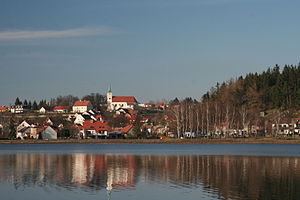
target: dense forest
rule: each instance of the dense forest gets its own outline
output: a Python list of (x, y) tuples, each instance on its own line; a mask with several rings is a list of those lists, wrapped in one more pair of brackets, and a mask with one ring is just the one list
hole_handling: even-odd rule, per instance
[(245, 78), (241, 76), (236, 80), (232, 80), (219, 84), (210, 91), (203, 96), (203, 101), (208, 100), (219, 99), (223, 98), (226, 94), (230, 94), (233, 99), (233, 103), (237, 105), (246, 105), (250, 107), (256, 107), (263, 111), (278, 108), (276, 109), (283, 108), (287, 109), (290, 108), (298, 108), (300, 105), (300, 63), (298, 66), (288, 65), (284, 66), (282, 71), (277, 64), (274, 68), (270, 68), (260, 74), (256, 73), (251, 73), (245, 76)]
[[(206, 133), (218, 131), (218, 126), (226, 126), (227, 130), (232, 129), (238, 129), (257, 134), (258, 129), (271, 133), (271, 125), (281, 123), (291, 123), (298, 115), (298, 110), (300, 107), (300, 63), (298, 66), (290, 65), (286, 65), (281, 69), (278, 65), (260, 73), (250, 73), (244, 76), (221, 83), (217, 83), (210, 91), (203, 95), (201, 100), (197, 101), (190, 98), (187, 98), (181, 101), (177, 99), (171, 101), (168, 113), (169, 124), (178, 135), (187, 131), (201, 133)], [(250, 131), (254, 129), (257, 131)]]

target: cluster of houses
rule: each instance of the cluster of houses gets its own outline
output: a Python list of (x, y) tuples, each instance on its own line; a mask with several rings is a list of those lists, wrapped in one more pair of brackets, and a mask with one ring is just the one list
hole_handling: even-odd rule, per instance
[[(16, 128), (16, 138), (19, 139), (42, 139), (46, 140), (57, 139), (58, 137), (58, 133), (57, 135), (58, 129), (54, 128), (53, 127), (53, 122), (48, 118), (42, 123), (29, 123), (25, 120), (20, 123)], [(57, 127), (60, 128), (62, 127)]]
[[(62, 106), (56, 106), (53, 108), (53, 112), (64, 114), (64, 122), (54, 124), (52, 119), (48, 117), (45, 121), (38, 123), (30, 123), (26, 121), (23, 121), (16, 125), (16, 138), (21, 139), (56, 139), (62, 136), (58, 135), (65, 127), (66, 122), (69, 125), (67, 126), (77, 130), (76, 137), (81, 138), (126, 138), (134, 135), (134, 124), (137, 119), (138, 111), (134, 108), (141, 106), (146, 108), (158, 106), (160, 109), (164, 109), (166, 105), (164, 103), (154, 104), (149, 103), (143, 104), (139, 104), (134, 96), (113, 96), (110, 89), (107, 94), (107, 112), (111, 114), (110, 116), (116, 117), (121, 116), (126, 119), (127, 123), (120, 127), (115, 127), (111, 125), (107, 119), (104, 119), (103, 113), (100, 112), (93, 109), (91, 102), (86, 100), (81, 100), (74, 102), (70, 113), (68, 107)], [(146, 117), (139, 118), (139, 128), (149, 134), (155, 131), (155, 132), (159, 133), (166, 129), (166, 127), (154, 126), (150, 123), (150, 119)], [(9, 108), (7, 106), (5, 111), (9, 110), (14, 113), (20, 113), (25, 112), (25, 106), (13, 106)], [(46, 113), (45, 108), (40, 108), (39, 113)]]

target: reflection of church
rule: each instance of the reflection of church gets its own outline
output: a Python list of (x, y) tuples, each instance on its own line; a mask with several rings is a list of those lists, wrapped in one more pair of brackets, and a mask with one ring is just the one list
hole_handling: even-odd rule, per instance
[[(135, 162), (133, 158), (133, 156), (129, 155), (125, 156), (111, 156), (110, 158), (113, 162), (107, 166), (106, 173), (107, 171), (107, 186), (106, 188), (109, 192), (113, 189), (121, 190), (126, 188), (130, 188), (134, 187), (136, 175), (135, 172)], [(120, 160), (124, 164), (120, 165)]]

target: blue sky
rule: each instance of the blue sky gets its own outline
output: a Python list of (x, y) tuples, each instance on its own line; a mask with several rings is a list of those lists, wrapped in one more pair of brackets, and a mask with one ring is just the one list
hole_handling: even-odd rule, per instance
[(299, 16), (300, 1), (292, 0), (131, 0), (0, 0), (0, 105), (8, 105), (15, 102), (15, 98), (37, 100), (71, 94), (81, 97), (92, 92), (106, 93), (108, 86), (112, 85), (113, 95), (134, 95), (140, 101), (180, 98), (189, 96), (198, 99), (215, 84), (251, 72), (260, 72), (277, 64), (298, 64), (300, 52), (300, 36)]

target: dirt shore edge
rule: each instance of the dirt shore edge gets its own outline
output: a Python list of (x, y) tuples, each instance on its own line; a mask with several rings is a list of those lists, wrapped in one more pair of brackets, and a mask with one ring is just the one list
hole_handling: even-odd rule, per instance
[(202, 138), (200, 139), (96, 139), (88, 139), (80, 140), (76, 139), (60, 140), (0, 140), (0, 144), (149, 144), (206, 144), (300, 144), (300, 139), (296, 138), (297, 139), (291, 138), (280, 138), (282, 139), (274, 138), (239, 138), (217, 139), (212, 139)]

